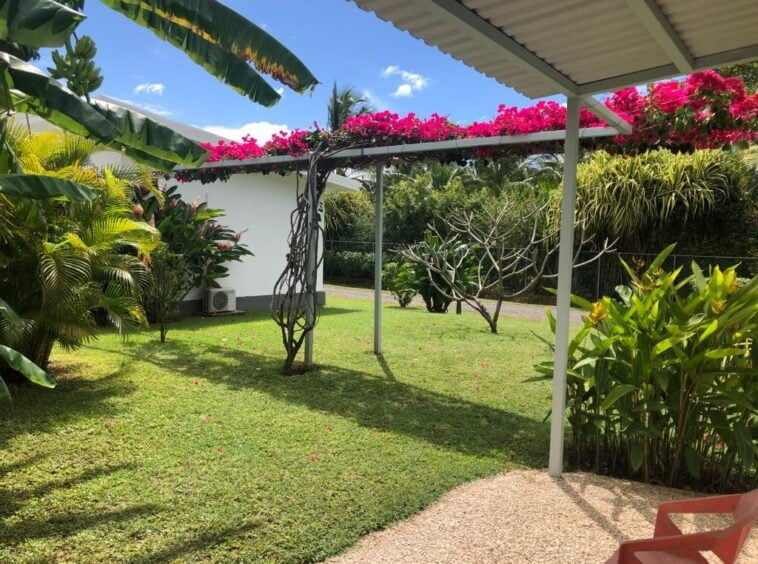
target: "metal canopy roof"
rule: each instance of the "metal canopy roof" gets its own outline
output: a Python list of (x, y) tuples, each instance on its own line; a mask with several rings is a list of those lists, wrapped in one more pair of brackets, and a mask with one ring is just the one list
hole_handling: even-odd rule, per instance
[(359, 6), (483, 73), (531, 98), (558, 94), (585, 96), (704, 69), (758, 58), (758, 0), (354, 0)]

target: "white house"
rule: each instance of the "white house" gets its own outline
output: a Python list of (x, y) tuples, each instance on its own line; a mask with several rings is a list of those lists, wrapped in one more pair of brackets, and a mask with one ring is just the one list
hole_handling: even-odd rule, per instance
[[(199, 182), (177, 183), (183, 199), (188, 202), (198, 198), (210, 207), (225, 210), (225, 217), (219, 221), (237, 232), (246, 231), (242, 239), (255, 256), (246, 256), (239, 262), (229, 262), (229, 276), (218, 281), (223, 287), (236, 290), (236, 309), (245, 311), (266, 309), (270, 306), (273, 287), (285, 265), (291, 213), (295, 206), (297, 179), (294, 174), (283, 176), (276, 174), (235, 174), (225, 182), (219, 181), (204, 185)], [(120, 100), (100, 97), (106, 101), (118, 104), (143, 114), (198, 142), (216, 143), (224, 138), (201, 129), (169, 119)], [(360, 182), (333, 174), (327, 182), (327, 192), (358, 190)], [(202, 311), (203, 289), (195, 289), (188, 295), (182, 308), (183, 315)], [(93, 161), (96, 166), (128, 162), (129, 158), (120, 153), (108, 151), (94, 155)], [(34, 132), (58, 129), (36, 116), (29, 116), (20, 121)], [(319, 301), (323, 303), (323, 264), (318, 275)]]
[[(237, 293), (237, 310), (254, 310), (265, 309), (270, 306), (272, 290), (285, 265), (291, 213), (295, 207), (296, 179), (294, 174), (283, 176), (276, 174), (234, 174), (225, 182), (219, 181), (204, 185), (197, 181), (178, 185), (184, 201), (191, 201), (197, 198), (208, 203), (209, 207), (223, 209), (226, 213), (223, 223), (236, 231), (248, 230), (241, 239), (255, 255), (242, 258), (241, 262), (228, 262), (229, 277), (218, 281), (222, 286), (234, 289)], [(333, 192), (357, 189), (359, 185), (357, 181), (333, 174), (327, 183), (327, 192)], [(200, 311), (202, 304), (201, 290), (193, 290), (188, 296), (183, 309), (184, 313)], [(323, 303), (323, 263), (318, 274), (319, 303)]]

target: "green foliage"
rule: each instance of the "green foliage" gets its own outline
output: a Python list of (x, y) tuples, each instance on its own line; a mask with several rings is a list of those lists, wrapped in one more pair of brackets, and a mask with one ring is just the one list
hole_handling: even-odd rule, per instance
[(333, 240), (362, 241), (372, 241), (374, 236), (373, 230), (374, 212), (373, 203), (365, 191), (345, 191), (347, 192), (328, 193), (323, 197), (324, 209), (325, 233), (327, 238)]
[[(756, 178), (740, 154), (721, 150), (700, 150), (686, 155), (660, 150), (629, 157), (597, 152), (579, 165), (577, 203), (578, 219), (586, 221), (589, 232), (600, 238), (620, 239), (615, 247), (628, 252), (643, 252), (661, 248), (678, 240), (678, 251), (691, 254), (748, 255), (758, 253), (758, 227), (754, 221), (756, 208), (755, 189)], [(559, 221), (560, 191), (554, 193), (550, 222), (556, 229)]]
[(754, 61), (750, 62), (742, 63), (720, 67), (716, 70), (723, 76), (733, 76), (740, 77), (743, 81), (748, 92), (754, 92), (758, 91), (758, 61)]
[(114, 325), (123, 335), (146, 322), (140, 303), (140, 292), (146, 284), (146, 273), (142, 259), (158, 244), (158, 232), (146, 223), (135, 219), (128, 198), (133, 180), (116, 177), (110, 169), (99, 169), (89, 164), (86, 148), (95, 151), (96, 146), (74, 143), (69, 136), (58, 133), (46, 133), (41, 135), (14, 134), (8, 143), (14, 147), (18, 165), (33, 178), (65, 179), (87, 186), (95, 196), (88, 201), (68, 201), (64, 199), (34, 199), (14, 197), (0, 200), (0, 213), (11, 229), (0, 240), (0, 284), (3, 299), (15, 309), (23, 320), (21, 330), (7, 331), (0, 336), (0, 343), (13, 348), (41, 367), (46, 366), (54, 343), (73, 349), (95, 337), (97, 320)]
[[(738, 490), (753, 484), (757, 476), (758, 422), (755, 402), (758, 397), (758, 276), (741, 285), (733, 267), (722, 270), (716, 266), (708, 276), (692, 263), (693, 276), (681, 278), (681, 268), (669, 273), (660, 268), (674, 246), (670, 246), (648, 266), (638, 264), (639, 271), (624, 263), (631, 282), (617, 288), (619, 299), (605, 297), (593, 304), (575, 296), (575, 304), (589, 312), (582, 329), (573, 337), (569, 348), (568, 411), (576, 460), (580, 465), (592, 465), (596, 471), (607, 471), (678, 486), (689, 484), (721, 491)], [(538, 371), (550, 377), (553, 367), (552, 361), (538, 365)]]
[(471, 210), (481, 205), (487, 198), (487, 190), (467, 187), (461, 175), (446, 176), (444, 185), (436, 183), (433, 171), (428, 171), (407, 179), (400, 180), (395, 184), (388, 188), (384, 207), (386, 237), (387, 241), (393, 243), (411, 244), (421, 240), (428, 225), (438, 217), (447, 217), (453, 213)]
[(368, 99), (365, 95), (361, 95), (353, 86), (344, 86), (339, 89), (335, 80), (328, 104), (327, 126), (330, 130), (334, 131), (338, 129), (345, 121), (349, 117), (368, 113), (373, 111)]
[(143, 293), (142, 302), (149, 320), (158, 322), (160, 330), (160, 342), (165, 342), (169, 322), (177, 313), (184, 298), (192, 287), (190, 273), (185, 256), (168, 250), (167, 245), (163, 244), (151, 254), (149, 268), (150, 283)]
[[(449, 296), (451, 291), (442, 277), (418, 263), (413, 263), (413, 267), (415, 271), (414, 277), (417, 291), (424, 301), (428, 312), (433, 313), (446, 313), (452, 300)], [(432, 260), (431, 255), (432, 251), (454, 253), (453, 249), (443, 249), (443, 243), (437, 235), (427, 232), (421, 242), (411, 246), (413, 253), (427, 262)], [(441, 292), (439, 288), (446, 289), (446, 293)]]
[[(54, 388), (56, 384), (52, 378), (43, 370), (22, 354), (6, 345), (0, 344), (0, 358), (6, 367), (17, 372), (33, 383), (49, 388)], [(26, 324), (4, 300), (0, 299), (0, 343), (7, 342), (24, 332)], [(9, 400), (11, 395), (1, 375), (0, 378), (0, 400)]]
[(184, 256), (190, 272), (191, 283), (195, 286), (219, 287), (218, 280), (228, 276), (228, 267), (224, 265), (231, 261), (241, 261), (244, 256), (252, 256), (252, 252), (240, 242), (243, 232), (238, 233), (218, 223), (217, 219), (225, 216), (223, 210), (208, 207), (207, 203), (196, 201), (188, 203), (181, 199), (175, 185), (160, 193), (145, 189), (137, 190), (134, 196), (135, 208), (144, 219), (154, 225), (160, 233), (170, 252)]
[(418, 282), (416, 276), (416, 268), (409, 262), (401, 257), (399, 260), (391, 262), (385, 264), (383, 270), (383, 277), (384, 287), (389, 290), (396, 299), (401, 308), (407, 307), (412, 301), (414, 297), (418, 292)]
[(346, 251), (338, 251), (326, 250), (324, 254), (325, 276), (335, 278), (342, 278), (350, 280), (373, 280), (374, 266), (374, 252)]

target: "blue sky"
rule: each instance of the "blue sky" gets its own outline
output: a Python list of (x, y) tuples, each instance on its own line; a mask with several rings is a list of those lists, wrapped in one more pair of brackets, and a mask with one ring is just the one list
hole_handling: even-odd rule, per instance
[[(93, 36), (98, 46), (97, 64), (102, 67), (105, 81), (98, 93), (122, 99), (168, 115), (173, 119), (201, 127), (227, 128), (221, 132), (235, 137), (245, 130), (263, 138), (283, 125), (290, 129), (310, 127), (315, 120), (324, 125), (328, 95), (334, 79), (341, 85), (348, 84), (368, 93), (376, 109), (388, 109), (402, 114), (414, 112), (422, 116), (437, 112), (463, 124), (495, 115), (498, 104), (529, 105), (532, 101), (482, 75), (361, 9), (348, 0), (222, 0), (229, 6), (264, 28), (300, 57), (321, 82), (313, 94), (299, 95), (287, 89), (282, 100), (273, 109), (259, 106), (225, 86), (187, 58), (182, 52), (95, 0), (87, 0), (85, 11), (88, 18), (79, 28), (79, 33)], [(44, 54), (39, 66), (49, 66), (49, 54)]]

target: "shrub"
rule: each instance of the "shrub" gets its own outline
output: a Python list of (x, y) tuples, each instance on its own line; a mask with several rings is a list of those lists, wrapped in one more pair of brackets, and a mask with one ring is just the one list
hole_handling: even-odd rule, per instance
[[(568, 412), (573, 438), (573, 453), (579, 465), (592, 465), (594, 469), (674, 485), (696, 484), (700, 488), (727, 490), (749, 486), (756, 478), (756, 400), (758, 393), (758, 277), (740, 285), (734, 267), (723, 270), (715, 266), (708, 277), (693, 263), (693, 275), (680, 280), (681, 268), (669, 273), (660, 268), (674, 246), (669, 247), (647, 267), (638, 264), (640, 272), (623, 263), (632, 283), (617, 288), (619, 299), (604, 297), (594, 305), (578, 297), (573, 301), (589, 312), (583, 327), (569, 345)], [(542, 373), (552, 375), (551, 361), (537, 366)]]
[(235, 232), (216, 221), (224, 215), (224, 210), (209, 208), (206, 203), (197, 201), (188, 203), (181, 199), (175, 185), (166, 189), (162, 195), (156, 195), (153, 191), (138, 190), (134, 198), (135, 213), (157, 227), (161, 234), (161, 238), (171, 252), (184, 255), (193, 286), (219, 287), (218, 280), (228, 276), (228, 269), (224, 264), (232, 261), (241, 261), (244, 256), (253, 254), (240, 240), (244, 232)]
[(324, 254), (325, 276), (332, 278), (341, 278), (355, 280), (373, 280), (374, 274), (374, 253), (370, 252), (350, 251), (333, 251), (327, 250)]
[(164, 343), (168, 330), (168, 323), (177, 313), (184, 298), (192, 287), (192, 282), (186, 259), (183, 255), (171, 252), (165, 244), (151, 254), (149, 270), (150, 283), (143, 293), (143, 306), (150, 321), (159, 323), (160, 331), (160, 342)]
[(405, 308), (412, 302), (413, 298), (417, 293), (417, 282), (415, 269), (413, 265), (402, 259), (398, 261), (385, 264), (383, 271), (384, 286), (389, 290), (396, 299), (401, 308)]

